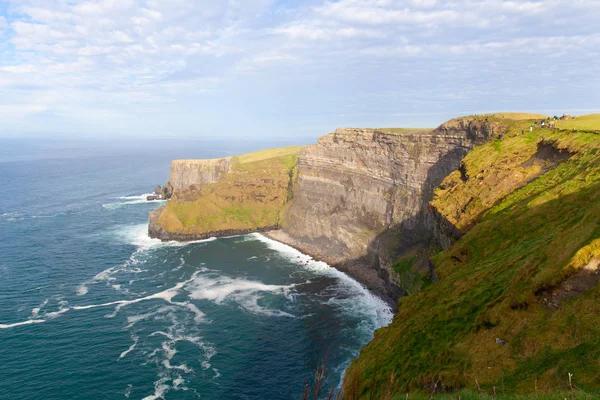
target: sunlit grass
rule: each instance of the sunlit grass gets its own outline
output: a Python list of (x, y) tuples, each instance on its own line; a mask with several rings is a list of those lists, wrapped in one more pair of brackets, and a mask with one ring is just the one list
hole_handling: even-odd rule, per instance
[[(508, 121), (509, 131), (504, 140), (492, 142), (473, 150), (464, 160), (468, 178), (465, 183), (458, 171), (448, 177), (437, 191), (433, 206), (466, 233), (454, 246), (432, 258), (441, 282), (427, 287), (417, 294), (400, 299), (398, 312), (390, 326), (376, 331), (374, 339), (348, 369), (345, 386), (348, 399), (380, 398), (387, 389), (390, 373), (396, 376), (392, 389), (397, 399), (404, 399), (407, 392), (415, 394), (437, 382), (449, 390), (471, 389), (460, 398), (480, 398), (477, 384), (490, 397), (494, 387), (506, 390), (499, 398), (532, 398), (537, 392), (540, 399), (560, 399), (567, 390), (567, 374), (573, 373), (576, 387), (584, 391), (579, 398), (600, 398), (600, 305), (600, 290), (598, 286), (581, 295), (562, 301), (558, 310), (545, 308), (539, 292), (556, 286), (592, 259), (600, 257), (600, 135), (588, 132), (555, 131), (540, 129), (521, 134), (529, 125), (529, 121)], [(529, 162), (536, 153), (540, 140), (571, 152), (571, 158), (543, 174), (544, 159), (537, 165)], [(497, 337), (506, 341), (506, 345), (496, 344)]]

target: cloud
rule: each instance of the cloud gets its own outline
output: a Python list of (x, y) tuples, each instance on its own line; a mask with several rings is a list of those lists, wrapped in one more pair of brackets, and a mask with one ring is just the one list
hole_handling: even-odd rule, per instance
[[(553, 0), (312, 0), (308, 2), (280, 2), (262, 0), (5, 0), (9, 10), (0, 19), (0, 90), (3, 94), (1, 115), (17, 122), (38, 115), (60, 115), (63, 121), (104, 115), (127, 120), (128, 115), (154, 115), (165, 124), (197, 109), (208, 110), (207, 120), (226, 113), (237, 99), (252, 99), (237, 106), (250, 108), (244, 126), (262, 123), (255, 115), (268, 115), (271, 110), (294, 104), (279, 111), (282, 117), (310, 113), (335, 117), (350, 98), (363, 109), (353, 115), (397, 114), (424, 115), (444, 108), (437, 101), (450, 98), (462, 111), (479, 102), (495, 101), (490, 93), (499, 93), (507, 99), (533, 85), (548, 80), (556, 82), (547, 98), (568, 88), (570, 96), (556, 96), (555, 101), (576, 97), (591, 104), (600, 103), (593, 93), (573, 92), (576, 82), (588, 82), (588, 88), (599, 82), (593, 71), (600, 67), (600, 40), (595, 28), (600, 2)], [(406, 113), (397, 111), (399, 107), (411, 108)], [(572, 83), (562, 82), (567, 75)], [(131, 124), (139, 123), (131, 116)]]

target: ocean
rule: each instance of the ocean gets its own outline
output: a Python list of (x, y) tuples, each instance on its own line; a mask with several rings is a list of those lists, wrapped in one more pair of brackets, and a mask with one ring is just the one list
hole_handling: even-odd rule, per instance
[(185, 243), (157, 241), (147, 236), (147, 215), (162, 202), (146, 202), (145, 197), (156, 185), (167, 182), (171, 158), (207, 158), (260, 149), (263, 144), (211, 142), (176, 147), (97, 148), (84, 145), (33, 147), (14, 140), (0, 142), (0, 378), (0, 399), (300, 399), (305, 382), (310, 382), (316, 368), (325, 363), (327, 370), (325, 391), (339, 386), (345, 368), (372, 337), (374, 330), (391, 322), (392, 312), (386, 304), (348, 276), (293, 249), (258, 234)]

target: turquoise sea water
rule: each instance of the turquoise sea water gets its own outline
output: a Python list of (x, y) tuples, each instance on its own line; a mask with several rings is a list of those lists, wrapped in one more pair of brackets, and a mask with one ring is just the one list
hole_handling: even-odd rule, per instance
[[(304, 383), (325, 359), (328, 367), (327, 387), (336, 387), (347, 364), (371, 338), (375, 329), (391, 321), (390, 309), (351, 278), (290, 248), (256, 234), (190, 243), (162, 243), (147, 237), (147, 214), (160, 203), (145, 201), (144, 194), (167, 179), (170, 159), (192, 155), (164, 151), (130, 155), (110, 155), (40, 160), (35, 157), (14, 157), (0, 164), (0, 390), (0, 399), (300, 399)], [(194, 151), (196, 157), (222, 156), (224, 151), (213, 148)]]

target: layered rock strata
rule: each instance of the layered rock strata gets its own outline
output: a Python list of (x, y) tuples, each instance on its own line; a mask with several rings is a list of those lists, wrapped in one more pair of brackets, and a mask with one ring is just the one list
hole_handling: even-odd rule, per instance
[(294, 186), (294, 196), (290, 207), (283, 221), (283, 232), (270, 234), (275, 238), (338, 267), (363, 282), (370, 288), (394, 300), (409, 291), (400, 284), (403, 278), (391, 266), (405, 254), (416, 254), (418, 273), (429, 274), (428, 254), (418, 247), (428, 247), (433, 237), (436, 221), (427, 206), (433, 195), (434, 188), (449, 174), (457, 168), (461, 160), (472, 147), (504, 132), (504, 126), (491, 124), (479, 119), (457, 119), (448, 122), (433, 131), (417, 133), (398, 133), (367, 129), (340, 129), (319, 139), (316, 145), (308, 146), (301, 152), (298, 162), (298, 176)]
[(231, 157), (225, 158), (208, 159), (196, 160), (174, 160), (172, 163), (169, 182), (174, 190), (180, 190), (188, 186), (195, 184), (209, 184), (218, 182), (223, 176), (230, 172), (231, 164)]
[[(478, 118), (460, 118), (448, 122), (431, 131), (400, 131), (365, 129), (340, 129), (319, 139), (317, 144), (303, 148), (297, 160), (297, 174), (283, 158), (248, 164), (242, 168), (235, 159), (197, 160), (173, 161), (171, 176), (174, 195), (165, 209), (154, 211), (150, 217), (150, 235), (165, 240), (191, 240), (279, 228), (268, 234), (273, 238), (293, 246), (350, 274), (368, 287), (394, 302), (399, 297), (418, 289), (420, 277), (429, 277), (432, 273), (428, 259), (434, 234), (443, 245), (447, 244), (441, 233), (448, 231), (456, 234), (440, 215), (427, 211), (434, 190), (448, 174), (457, 169), (461, 160), (473, 146), (504, 134), (505, 126)], [(399, 270), (393, 265), (406, 256), (411, 268)]]

